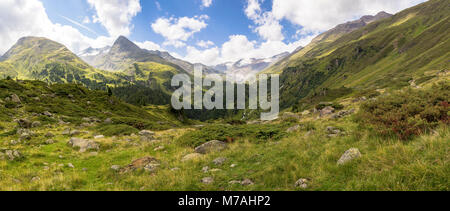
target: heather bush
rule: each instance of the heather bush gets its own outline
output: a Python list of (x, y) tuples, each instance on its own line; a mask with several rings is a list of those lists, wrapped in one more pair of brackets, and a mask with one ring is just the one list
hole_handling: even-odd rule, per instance
[(403, 91), (399, 91), (394, 93), (363, 104), (360, 111), (357, 116), (357, 120), (364, 126), (369, 128), (382, 135), (396, 135), (403, 140), (407, 140), (416, 135), (428, 132), (434, 128), (439, 124), (449, 124), (449, 108), (450, 88), (448, 83), (442, 83), (438, 85), (434, 85), (431, 89), (424, 90), (420, 89), (408, 89)]

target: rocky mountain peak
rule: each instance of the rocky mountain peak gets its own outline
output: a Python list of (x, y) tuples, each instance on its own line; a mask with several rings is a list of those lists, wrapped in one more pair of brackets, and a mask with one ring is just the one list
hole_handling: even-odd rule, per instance
[(114, 43), (111, 49), (111, 53), (136, 53), (140, 51), (142, 51), (142, 49), (125, 37), (124, 36), (120, 36)]

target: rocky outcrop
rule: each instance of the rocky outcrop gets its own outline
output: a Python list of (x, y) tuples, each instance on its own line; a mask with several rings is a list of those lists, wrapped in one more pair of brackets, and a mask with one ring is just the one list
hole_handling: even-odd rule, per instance
[(79, 138), (71, 138), (67, 144), (74, 148), (79, 148), (79, 152), (83, 153), (84, 152), (91, 150), (99, 150), (100, 147), (99, 144), (93, 141)]
[(138, 170), (143, 170), (154, 173), (160, 165), (160, 163), (156, 158), (150, 157), (145, 157), (135, 160), (130, 164), (125, 167), (120, 169), (120, 173), (122, 174)]
[(141, 141), (142, 141), (146, 142), (144, 141), (150, 142), (154, 140), (154, 137), (155, 133), (151, 131), (147, 130), (143, 130), (139, 132), (140, 137)]
[(195, 152), (201, 154), (207, 154), (213, 152), (218, 152), (227, 149), (227, 144), (224, 142), (219, 141), (217, 140), (213, 140), (199, 146), (200, 147), (195, 148)]
[(351, 115), (355, 113), (355, 109), (350, 109), (352, 110), (344, 110), (332, 115), (331, 119), (332, 118), (333, 119), (338, 119)]
[(325, 117), (325, 116), (333, 114), (335, 110), (333, 107), (329, 106), (326, 107), (321, 110), (320, 111), (320, 117)]
[(15, 161), (19, 160), (23, 158), (23, 155), (17, 150), (5, 150), (4, 152), (0, 152), (0, 160), (4, 160), (6, 159), (10, 161)]

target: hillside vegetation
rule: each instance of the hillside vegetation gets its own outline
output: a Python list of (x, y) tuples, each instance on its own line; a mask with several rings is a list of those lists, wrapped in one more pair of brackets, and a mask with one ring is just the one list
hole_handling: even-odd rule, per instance
[[(326, 97), (337, 98), (357, 91), (383, 89), (397, 89), (407, 86), (416, 81), (423, 82), (438, 77), (442, 73), (448, 71), (449, 65), (448, 61), (450, 49), (450, 24), (449, 20), (450, 6), (447, 1), (439, 0), (432, 0), (401, 12), (393, 16), (370, 24), (349, 34), (345, 35), (330, 43), (312, 48), (302, 56), (292, 61), (288, 67), (284, 70), (281, 76), (281, 82), (284, 86), (281, 91), (282, 105), (287, 108), (295, 104), (302, 109), (305, 103), (299, 101), (305, 98)], [(344, 89), (352, 89), (346, 92), (338, 91)]]
[[(163, 106), (150, 106), (143, 109), (123, 103), (101, 91), (90, 91), (75, 85), (49, 85), (34, 81), (18, 82), (1, 80), (0, 85), (1, 101), (0, 136), (0, 190), (217, 190), (381, 190), (449, 190), (449, 127), (448, 123), (449, 107), (444, 105), (442, 112), (436, 113), (423, 130), (404, 139), (396, 135), (394, 130), (390, 133), (380, 133), (359, 120), (358, 116), (375, 115), (368, 120), (374, 125), (395, 110), (386, 109), (372, 114), (372, 109), (375, 105), (382, 106), (391, 99), (389, 95), (364, 102), (356, 101), (352, 98), (339, 100), (340, 109), (350, 110), (357, 109), (363, 104), (357, 115), (323, 115), (317, 112), (302, 115), (285, 113), (280, 120), (269, 122), (228, 123), (224, 122), (191, 126), (180, 123), (180, 117)], [(441, 83), (440, 88), (433, 87), (434, 95), (427, 98), (436, 100), (410, 101), (408, 96), (427, 96), (430, 89), (405, 90), (395, 95), (396, 103), (403, 108), (413, 108), (417, 106), (428, 108), (448, 104), (449, 86)], [(206, 150), (203, 146), (213, 140), (219, 140), (212, 151)], [(416, 117), (413, 112), (405, 112), (407, 119)], [(20, 98), (20, 103), (11, 103), (17, 99), (13, 94)], [(73, 143), (88, 143), (74, 147)], [(403, 129), (408, 129), (408, 125), (399, 125)], [(154, 129), (153, 133), (144, 129)]]

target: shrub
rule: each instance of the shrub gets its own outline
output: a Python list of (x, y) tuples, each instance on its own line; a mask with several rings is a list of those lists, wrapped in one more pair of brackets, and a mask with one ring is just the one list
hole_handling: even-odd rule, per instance
[(147, 129), (151, 129), (160, 130), (167, 129), (170, 127), (166, 125), (161, 125), (154, 122), (155, 121), (150, 121), (145, 119), (141, 119), (129, 117), (113, 117), (112, 120), (114, 123), (115, 124), (121, 124), (130, 126), (135, 128), (139, 130)]
[(237, 126), (223, 125), (212, 125), (204, 127), (198, 130), (189, 132), (180, 137), (177, 142), (184, 146), (195, 147), (212, 140), (217, 140), (226, 142), (230, 142), (238, 140), (244, 138), (248, 138), (252, 141), (261, 141), (278, 140), (282, 138), (286, 135), (285, 131), (289, 124), (284, 125), (241, 125)]
[(344, 107), (342, 104), (337, 103), (333, 103), (332, 107), (337, 110), (341, 110), (345, 108)]
[(337, 103), (321, 103), (316, 106), (314, 107), (318, 110), (321, 110), (325, 108), (326, 107), (330, 106), (337, 110), (341, 110), (345, 107), (341, 104)]
[(41, 115), (41, 116), (38, 117), (38, 119), (41, 123), (45, 124), (49, 124), (56, 123), (57, 121), (56, 119), (46, 116)]
[(102, 134), (106, 136), (111, 136), (130, 135), (134, 133), (136, 134), (140, 131), (135, 128), (128, 125), (120, 124), (118, 125), (101, 125), (97, 127), (97, 131)]
[(439, 124), (449, 124), (449, 105), (450, 89), (449, 84), (442, 83), (427, 90), (418, 90), (408, 89), (404, 91), (399, 91), (387, 96), (381, 97), (376, 100), (367, 102), (361, 106), (361, 109), (357, 116), (357, 120), (364, 126), (374, 129), (378, 134), (385, 135), (396, 134), (401, 140), (407, 140), (414, 136), (430, 131)]

